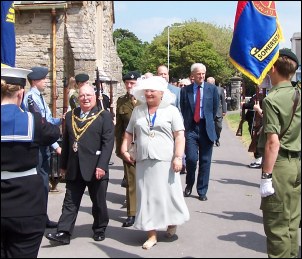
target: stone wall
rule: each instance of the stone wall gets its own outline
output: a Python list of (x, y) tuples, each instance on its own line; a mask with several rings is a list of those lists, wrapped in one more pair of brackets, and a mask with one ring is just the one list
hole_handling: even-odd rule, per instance
[[(119, 82), (113, 85), (113, 105), (115, 105), (116, 100), (123, 88), (120, 83), (122, 79), (122, 64), (117, 54), (112, 37), (114, 17), (113, 8), (113, 1), (46, 1), (42, 4), (29, 1), (21, 1), (21, 5), (15, 4), (16, 14), (16, 43), (17, 47), (16, 56), (16, 67), (29, 68), (36, 66), (47, 66), (50, 71), (48, 77), (49, 78), (48, 87), (45, 91), (46, 100), (49, 104), (50, 108), (56, 107), (53, 112), (56, 117), (61, 116), (63, 109), (63, 77), (68, 78), (82, 72), (89, 74), (90, 78), (90, 84), (94, 83), (96, 75), (95, 71), (97, 66), (101, 75), (105, 75), (111, 80)], [(104, 84), (105, 93), (110, 94), (109, 85)], [(64, 3), (66, 8), (61, 8)], [(51, 90), (56, 88), (56, 93)], [(55, 57), (52, 53), (56, 53)], [(29, 86), (25, 88), (28, 90)]]

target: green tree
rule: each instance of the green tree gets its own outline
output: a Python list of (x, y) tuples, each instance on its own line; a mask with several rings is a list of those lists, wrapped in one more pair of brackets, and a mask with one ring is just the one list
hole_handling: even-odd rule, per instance
[[(206, 65), (207, 69), (207, 76), (214, 76), (218, 82), (223, 83), (227, 82), (231, 76), (235, 74), (235, 69), (228, 60), (229, 47), (232, 39), (232, 30), (229, 28), (220, 27), (207, 23), (203, 23), (192, 20), (182, 24), (176, 23), (171, 26), (169, 31), (170, 51), (169, 59), (170, 77), (182, 78), (190, 76), (190, 67), (193, 63), (200, 62)], [(150, 45), (148, 45), (145, 53), (145, 57), (142, 61), (142, 68), (146, 71), (156, 71), (156, 66), (163, 64), (167, 65), (168, 28), (164, 28), (166, 29), (152, 41)], [(180, 27), (176, 26), (183, 25)]]
[(142, 71), (141, 64), (142, 63), (141, 59), (143, 58), (146, 47), (148, 44), (147, 42), (143, 43), (139, 40), (135, 34), (127, 30), (121, 29), (116, 29), (113, 33), (113, 40), (116, 42), (117, 46), (117, 52), (123, 64), (123, 74), (125, 74), (129, 71)]
[[(230, 84), (230, 78), (239, 72), (234, 67), (229, 60), (229, 50), (232, 39), (233, 30), (229, 27), (218, 26), (214, 24), (202, 22), (198, 22), (194, 19), (183, 23), (176, 23), (171, 25), (169, 31), (169, 40), (170, 44), (169, 59), (170, 77), (181, 78), (190, 76), (190, 67), (193, 63), (200, 62), (206, 65), (207, 69), (206, 77), (212, 76), (215, 77), (217, 83), (224, 85)], [(168, 41), (168, 27), (166, 27), (162, 33), (154, 38), (151, 43), (143, 42), (136, 37), (133, 33), (127, 30), (119, 29), (115, 30), (113, 34), (114, 40), (117, 39), (117, 51), (123, 63), (123, 73), (133, 70), (138, 70), (143, 73), (148, 71), (154, 73), (159, 65), (167, 65)], [(243, 76), (246, 86), (246, 91), (248, 95), (252, 95), (255, 91), (255, 84), (249, 79)]]

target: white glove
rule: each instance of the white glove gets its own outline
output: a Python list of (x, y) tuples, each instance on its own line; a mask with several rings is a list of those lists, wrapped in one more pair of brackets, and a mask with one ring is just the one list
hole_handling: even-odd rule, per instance
[(272, 178), (268, 179), (261, 179), (260, 187), (260, 191), (261, 197), (266, 197), (271, 195), (275, 193), (275, 191), (272, 185)]

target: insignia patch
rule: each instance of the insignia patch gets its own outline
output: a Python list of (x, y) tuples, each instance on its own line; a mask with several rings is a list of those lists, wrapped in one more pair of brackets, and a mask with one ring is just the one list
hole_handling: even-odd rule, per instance
[(264, 15), (266, 15), (276, 17), (276, 10), (274, 1), (252, 1), (253, 4), (258, 11)]

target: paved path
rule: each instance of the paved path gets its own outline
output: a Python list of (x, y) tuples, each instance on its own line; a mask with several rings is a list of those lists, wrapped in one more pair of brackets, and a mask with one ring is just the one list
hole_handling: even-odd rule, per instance
[[(41, 246), (38, 257), (45, 258), (179, 258), (267, 258), (266, 249), (266, 240), (263, 229), (261, 212), (259, 208), (260, 202), (259, 188), (260, 174), (260, 169), (251, 169), (246, 166), (253, 160), (251, 153), (247, 153), (247, 148), (242, 145), (239, 138), (228, 127), (225, 120), (220, 147), (214, 147), (208, 195), (208, 201), (202, 202), (197, 199), (197, 193), (194, 187), (191, 197), (185, 198), (190, 212), (190, 221), (178, 227), (176, 237), (168, 241), (164, 236), (164, 231), (158, 232), (158, 243), (150, 250), (145, 250), (140, 247), (146, 239), (146, 233), (132, 228), (121, 228), (122, 223), (126, 217), (126, 209), (122, 207), (125, 197), (125, 189), (119, 186), (123, 175), (123, 167), (120, 159), (113, 154), (112, 159), (114, 165), (110, 167), (110, 181), (108, 189), (108, 204), (110, 220), (106, 233), (106, 239), (101, 242), (95, 242), (92, 238), (91, 224), (92, 226), (91, 203), (87, 192), (84, 194), (70, 245), (62, 246), (51, 246), (48, 240), (44, 237)], [(60, 193), (49, 193), (48, 214), (52, 220), (58, 220), (61, 213), (61, 209), (65, 191), (64, 184), (60, 183), (58, 187)], [(183, 186), (185, 188), (185, 175), (181, 175)], [(45, 232), (55, 232), (50, 229)]]

